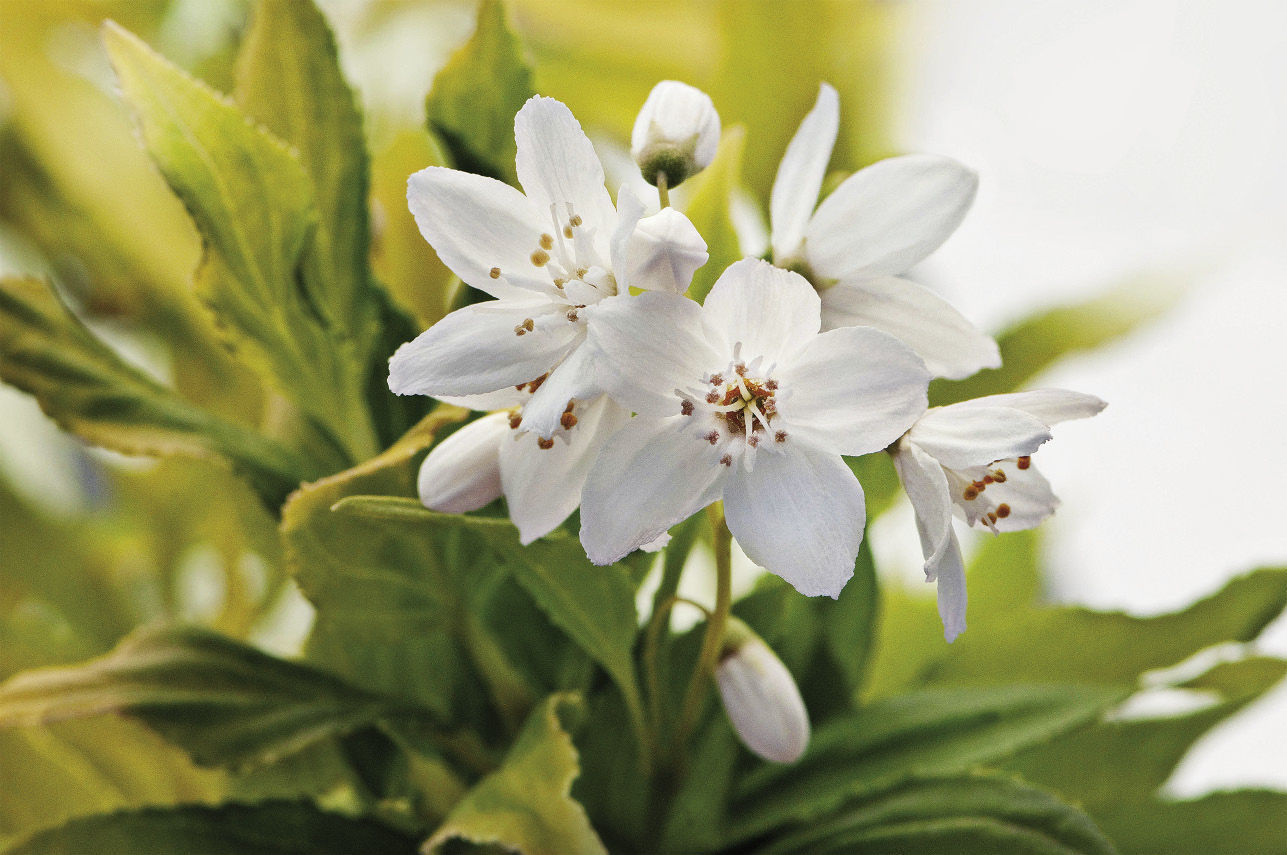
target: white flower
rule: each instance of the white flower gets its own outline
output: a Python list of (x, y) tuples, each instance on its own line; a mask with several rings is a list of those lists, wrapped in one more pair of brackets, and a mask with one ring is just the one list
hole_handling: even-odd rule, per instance
[(657, 173), (664, 172), (669, 186), (673, 187), (707, 167), (715, 156), (721, 132), (720, 119), (709, 96), (692, 86), (676, 81), (662, 81), (653, 88), (638, 115), (632, 132), (631, 153), (648, 183), (657, 184)]
[[(434, 447), (421, 465), (417, 487), (422, 503), (429, 509), (458, 514), (479, 509), (504, 494), (511, 519), (519, 530), (521, 543), (528, 544), (550, 532), (565, 520), (580, 503), (582, 486), (594, 459), (608, 437), (625, 423), (630, 414), (603, 394), (588, 401), (570, 401), (552, 438), (519, 431), (531, 393), (527, 386), (521, 391), (509, 389), (485, 397), (488, 406), (509, 407), (471, 422)], [(481, 407), (483, 398), (454, 400)]]
[(936, 250), (961, 222), (975, 197), (977, 174), (953, 160), (940, 156), (912, 155), (887, 159), (854, 173), (818, 206), (818, 197), (838, 131), (839, 111), (836, 90), (823, 83), (813, 110), (806, 116), (783, 157), (772, 190), (770, 210), (772, 255), (776, 265), (804, 272), (821, 292), (823, 329), (865, 324), (891, 333), (914, 349), (935, 376), (958, 378), (1001, 364), (996, 344), (932, 291), (898, 276)]
[(810, 739), (810, 724), (807, 711), (792, 675), (771, 649), (740, 620), (731, 617), (723, 651), (715, 672), (716, 682), (723, 705), (737, 735), (748, 748), (763, 759), (778, 763), (794, 763), (804, 752)]
[(1031, 455), (1051, 437), (1050, 426), (1061, 421), (1092, 416), (1101, 411), (1106, 403), (1092, 396), (1064, 390), (1037, 390), (975, 399), (927, 411), (901, 439), (894, 452), (894, 462), (913, 507), (924, 554), (927, 581), (937, 581), (939, 610), (948, 642), (965, 630), (966, 599), (964, 565), (951, 521), (955, 507), (970, 525), (978, 524), (995, 532), (1032, 528), (1054, 512), (1058, 502), (1045, 478), (1031, 465)]
[[(455, 311), (397, 352), (390, 361), (390, 387), (395, 393), (446, 396), (472, 395), (543, 380), (524, 408), (524, 429), (552, 438), (568, 401), (590, 399), (599, 393), (583, 344), (587, 317), (601, 300), (633, 287), (686, 288), (697, 258), (705, 262), (705, 245), (693, 228), (676, 224), (673, 210), (657, 227), (637, 233), (644, 207), (635, 197), (623, 192), (615, 209), (606, 190), (602, 168), (592, 146), (568, 109), (555, 99), (532, 97), (516, 115), (517, 173), (525, 194), (494, 179), (434, 166), (409, 177), (408, 202), (422, 233), (445, 264), (466, 283), (497, 298)], [(658, 269), (671, 271), (667, 277), (651, 278)]]
[(840, 455), (859, 455), (882, 449), (902, 434), (925, 408), (929, 376), (919, 358), (889, 334), (855, 326), (819, 334), (820, 306), (816, 291), (800, 276), (749, 258), (728, 267), (702, 304), (665, 292), (604, 301), (590, 322), (590, 343), (600, 355), (599, 378), (611, 397), (638, 414), (606, 444), (589, 475), (582, 495), (582, 542), (594, 563), (612, 563), (722, 496), (728, 527), (753, 561), (787, 580), (804, 594), (836, 596), (850, 576), (862, 536), (865, 510), (862, 488)]

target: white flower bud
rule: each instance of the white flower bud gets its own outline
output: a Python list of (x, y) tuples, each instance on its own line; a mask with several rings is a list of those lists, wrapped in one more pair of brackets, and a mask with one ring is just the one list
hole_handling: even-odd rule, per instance
[(662, 81), (653, 88), (638, 115), (632, 132), (631, 151), (646, 180), (656, 186), (658, 172), (664, 172), (669, 186), (673, 187), (705, 168), (714, 158), (720, 136), (720, 121), (710, 97), (700, 90), (678, 81)]
[(694, 272), (706, 263), (709, 257), (706, 244), (691, 221), (683, 214), (671, 208), (665, 208), (658, 213), (641, 219), (626, 243), (624, 281), (630, 286), (650, 290), (659, 290), (682, 294), (687, 290)]
[(509, 432), (509, 413), (497, 412), (474, 421), (454, 433), (434, 448), (422, 463), (418, 478), (418, 491), (421, 502), (429, 509), (449, 513), (463, 513), (481, 508), (502, 495), (499, 461), (500, 444)]
[(716, 669), (716, 680), (724, 707), (738, 736), (751, 751), (764, 759), (778, 763), (793, 763), (805, 752), (810, 736), (810, 725), (807, 712), (793, 677), (773, 651), (741, 621), (732, 617), (725, 637), (724, 652)]

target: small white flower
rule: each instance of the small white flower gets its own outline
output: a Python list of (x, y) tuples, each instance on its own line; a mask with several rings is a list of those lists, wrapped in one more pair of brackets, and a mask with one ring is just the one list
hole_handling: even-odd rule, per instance
[(702, 304), (664, 291), (603, 301), (590, 323), (590, 343), (600, 356), (599, 379), (611, 397), (638, 415), (605, 444), (583, 490), (581, 539), (592, 562), (614, 562), (722, 496), (728, 526), (752, 561), (786, 579), (803, 594), (836, 596), (852, 574), (866, 516), (862, 488), (841, 457), (878, 451), (900, 436), (924, 410), (929, 376), (920, 359), (891, 335), (856, 326), (819, 334), (820, 308), (817, 293), (801, 276), (749, 258), (728, 267)]
[(773, 260), (779, 266), (803, 271), (821, 292), (823, 329), (865, 324), (891, 333), (914, 349), (935, 376), (958, 378), (1001, 364), (996, 344), (935, 293), (899, 275), (936, 250), (959, 225), (973, 201), (977, 187), (977, 174), (953, 160), (940, 156), (914, 155), (890, 158), (854, 173), (818, 206), (818, 197), (838, 131), (839, 112), (837, 92), (824, 82), (813, 110), (806, 116), (783, 157), (772, 190), (770, 210)]
[(927, 581), (938, 582), (938, 607), (948, 642), (965, 630), (966, 596), (964, 566), (951, 520), (955, 508), (971, 526), (978, 524), (995, 532), (1032, 528), (1054, 512), (1058, 502), (1045, 478), (1032, 466), (1031, 455), (1051, 437), (1050, 426), (1062, 421), (1093, 416), (1102, 410), (1106, 403), (1092, 396), (1064, 390), (1038, 390), (985, 397), (928, 410), (898, 442), (893, 460), (913, 507), (924, 556)]
[(434, 447), (421, 466), (418, 481), (419, 498), (429, 509), (458, 514), (481, 508), (503, 494), (523, 544), (531, 543), (559, 526), (579, 505), (582, 487), (594, 459), (608, 437), (625, 423), (630, 414), (603, 394), (589, 401), (570, 401), (552, 438), (519, 431), (533, 393), (526, 387), (521, 391), (509, 389), (483, 397), (451, 399), (455, 402), (476, 407), (507, 407), (468, 424)]
[(664, 172), (669, 186), (673, 187), (707, 167), (715, 156), (721, 132), (720, 119), (709, 96), (692, 86), (676, 81), (662, 81), (653, 88), (638, 115), (632, 132), (631, 153), (648, 183), (657, 184), (658, 172)]
[(804, 752), (810, 739), (810, 724), (808, 714), (794, 679), (783, 663), (765, 643), (738, 619), (731, 617), (723, 651), (715, 672), (716, 682), (724, 708), (739, 738), (749, 749), (762, 758), (777, 763), (794, 763)]
[[(497, 298), (457, 310), (396, 352), (390, 362), (390, 387), (395, 393), (446, 396), (472, 395), (543, 380), (524, 408), (524, 429), (552, 438), (568, 401), (593, 398), (600, 392), (583, 346), (587, 318), (601, 300), (633, 287), (686, 289), (696, 259), (705, 260), (706, 246), (689, 222), (687, 230), (675, 224), (676, 211), (635, 237), (636, 229), (654, 218), (642, 218), (643, 204), (624, 191), (615, 209), (605, 188), (602, 168), (593, 148), (569, 110), (556, 99), (531, 98), (515, 117), (518, 176), (525, 194), (494, 179), (434, 166), (410, 176), (407, 197), (418, 226), (444, 263), (466, 283)], [(669, 270), (667, 277), (651, 278), (658, 270)]]

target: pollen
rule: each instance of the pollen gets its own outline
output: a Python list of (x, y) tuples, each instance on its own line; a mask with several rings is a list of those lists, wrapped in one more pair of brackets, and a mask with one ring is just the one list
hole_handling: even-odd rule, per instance
[(508, 422), (510, 429), (517, 430), (522, 422), (522, 417), (520, 412), (514, 412), (510, 414)]
[(788, 436), (787, 432), (779, 430), (775, 435), (775, 441), (778, 443), (784, 443)]
[(542, 249), (547, 251), (553, 249), (554, 238), (547, 233), (543, 233), (539, 239), (539, 244)]
[(708, 403), (715, 404), (719, 402), (721, 397), (718, 391), (712, 391), (707, 394), (705, 399)]
[(995, 483), (995, 478), (990, 474), (986, 474), (982, 480), (984, 484), (990, 484)]
[(747, 438), (747, 443), (752, 447), (757, 447), (760, 441), (760, 437), (757, 435), (753, 435)]
[(692, 402), (688, 400), (683, 400), (681, 403), (681, 415), (690, 416), (694, 413), (694, 406)]
[(967, 501), (971, 501), (977, 498), (980, 492), (973, 486), (968, 486), (963, 492), (963, 498)]
[(712, 385), (716, 385), (717, 386), (723, 384), (724, 380), (722, 373), (717, 373), (712, 375), (709, 381)]
[(734, 367), (734, 369), (739, 376), (745, 376), (747, 371), (747, 367), (744, 363), (738, 362)]
[(534, 319), (530, 318), (526, 318), (521, 324), (515, 326), (514, 331), (517, 336), (521, 336), (534, 330)]
[(588, 273), (588, 269), (584, 267), (578, 267), (576, 270), (576, 274), (578, 279), (583, 279)]
[(572, 227), (570, 225), (564, 227), (563, 232), (564, 236), (568, 239), (572, 239), (574, 235)]
[(995, 524), (998, 519), (998, 514), (994, 512), (990, 512), (986, 515), (990, 523)]
[(530, 381), (527, 385), (531, 393), (535, 394), (536, 392), (545, 381), (549, 375), (547, 373), (542, 375), (534, 380)]
[(565, 278), (561, 278), (555, 277), (553, 283), (558, 289), (563, 289), (566, 284), (567, 280)]
[(501, 275), (501, 269), (498, 267), (492, 267), (489, 272), (490, 278), (494, 279), (498, 279)]
[(992, 471), (992, 476), (997, 483), (1004, 483), (1008, 480), (1006, 474), (1003, 469), (998, 468)]
[(554, 444), (554, 439), (551, 437), (538, 437), (537, 442), (538, 447), (542, 450), (548, 450), (553, 448)]
[(1031, 465), (1031, 456), (1023, 456), (1018, 458), (1017, 459), (1017, 467), (1021, 470), (1027, 470)]
[(1011, 507), (1006, 503), (1001, 503), (996, 507), (995, 513), (998, 518), (1007, 518), (1011, 513)]
[(774, 379), (769, 379), (764, 383), (764, 388), (769, 391), (776, 391), (778, 388), (778, 382)]
[(569, 223), (571, 227), (580, 227), (583, 223), (583, 218), (579, 215), (575, 214), (570, 218)]
[(574, 308), (569, 310), (566, 314), (566, 319), (570, 322), (576, 322), (578, 319), (578, 311)]
[(531, 254), (530, 259), (533, 265), (537, 267), (541, 267), (548, 263), (550, 259), (549, 253), (542, 249), (537, 249)]
[(720, 464), (727, 466), (731, 466), (732, 462), (731, 455), (725, 453), (720, 459)]
[(566, 412), (561, 415), (560, 424), (566, 429), (571, 430), (577, 424), (578, 420), (576, 416), (571, 412)]
[(720, 436), (718, 431), (712, 430), (702, 437), (712, 445), (717, 444)]

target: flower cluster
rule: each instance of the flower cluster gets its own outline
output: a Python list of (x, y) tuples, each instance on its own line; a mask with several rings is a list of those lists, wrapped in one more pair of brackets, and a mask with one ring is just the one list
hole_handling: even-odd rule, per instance
[[(519, 190), (489, 178), (434, 166), (410, 176), (409, 205), (425, 238), (461, 280), (493, 298), (453, 312), (391, 357), (389, 387), (398, 394), (423, 394), (491, 413), (465, 426), (429, 453), (419, 474), (420, 499), (433, 510), (467, 513), (503, 496), (524, 544), (548, 534), (580, 506), (582, 544), (591, 560), (602, 565), (666, 542), (667, 529), (721, 498), (728, 528), (751, 559), (807, 595), (837, 596), (852, 574), (865, 524), (864, 491), (843, 457), (889, 450), (914, 507), (929, 579), (936, 581), (947, 640), (964, 629), (964, 574), (951, 516), (997, 531), (1033, 527), (1052, 512), (1057, 501), (1030, 461), (1057, 421), (1093, 415), (1104, 405), (1092, 397), (1058, 390), (1001, 395), (928, 410), (927, 387), (933, 377), (960, 378), (1001, 363), (996, 343), (937, 295), (900, 275), (938, 248), (960, 223), (976, 195), (977, 175), (949, 158), (921, 155), (890, 158), (854, 173), (818, 202), (839, 125), (838, 94), (826, 83), (784, 155), (770, 197), (771, 252), (767, 260), (743, 259), (723, 270), (702, 304), (685, 296), (694, 272), (708, 260), (706, 243), (686, 216), (668, 205), (666, 189), (701, 171), (713, 158), (721, 123), (706, 94), (669, 80), (652, 91), (635, 125), (631, 152), (663, 203), (654, 215), (624, 186), (612, 201), (595, 150), (568, 109), (553, 98), (533, 97), (515, 117)], [(726, 698), (755, 695), (740, 676), (720, 679)], [(761, 754), (796, 755), (795, 740)], [(737, 657), (722, 670), (742, 675)]]

